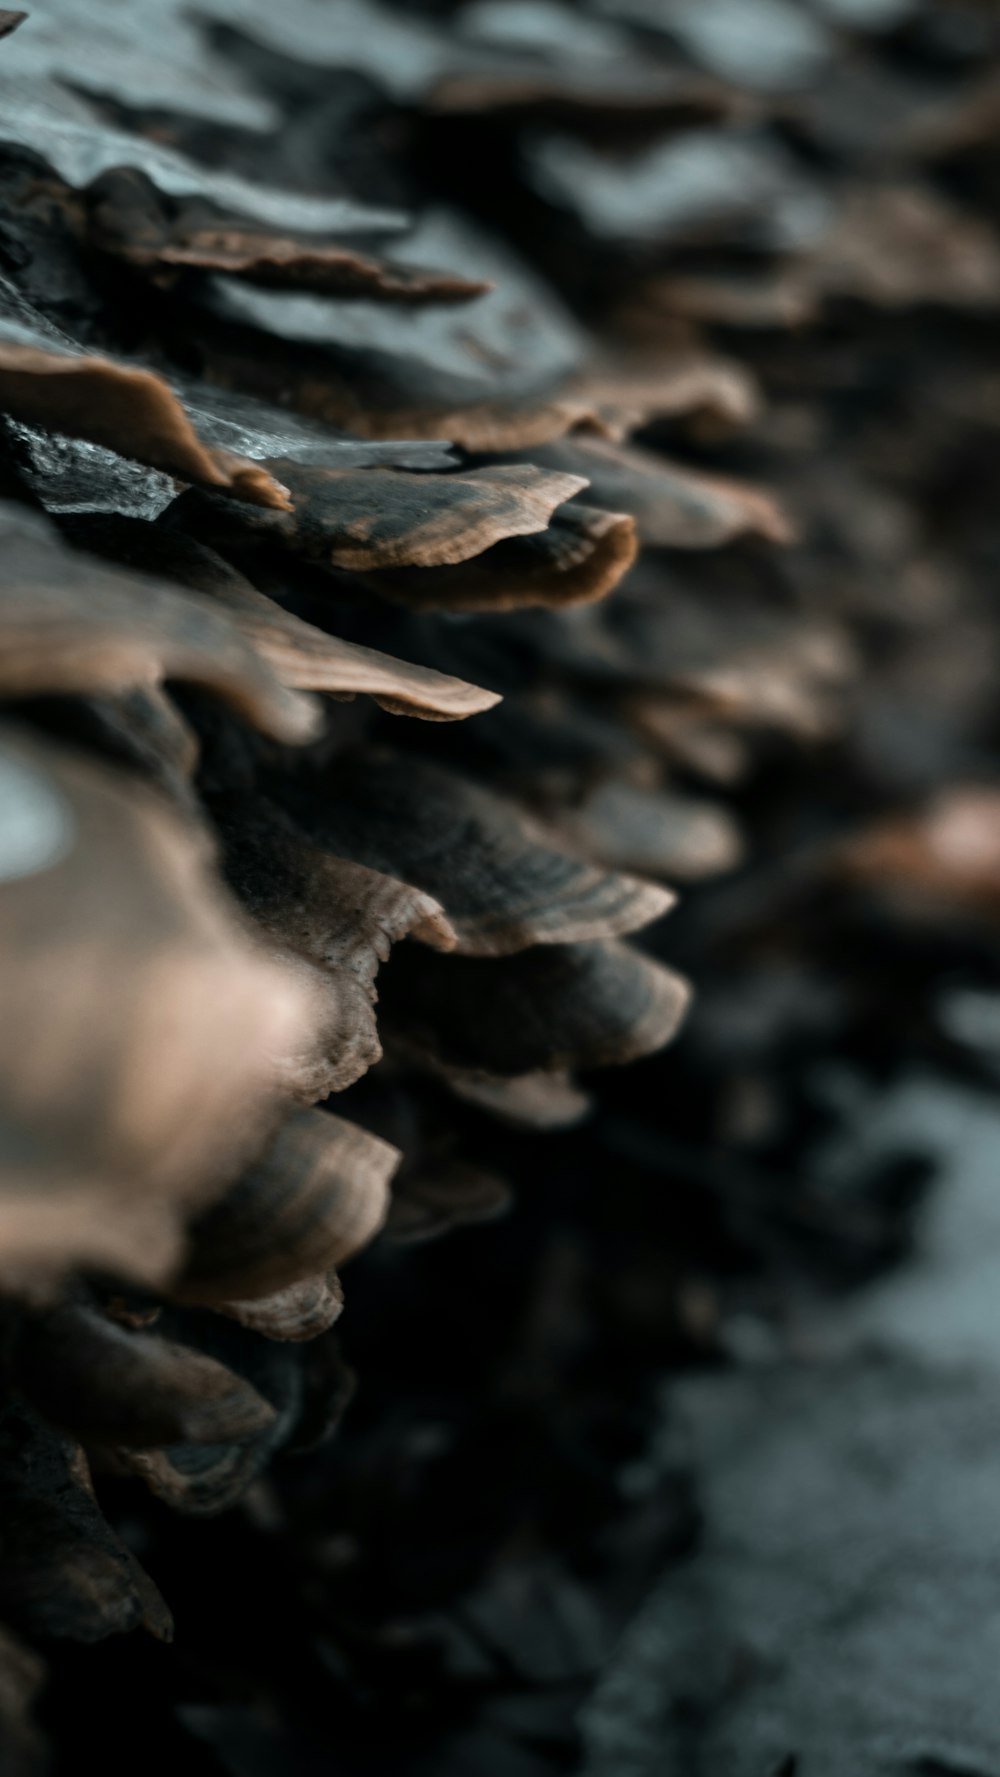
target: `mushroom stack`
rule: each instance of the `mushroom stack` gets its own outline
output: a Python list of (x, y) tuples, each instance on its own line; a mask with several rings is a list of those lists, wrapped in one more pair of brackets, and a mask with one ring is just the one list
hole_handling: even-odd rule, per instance
[[(330, 1333), (343, 1305), (336, 1270), (383, 1225), (409, 1237), (501, 1208), (508, 1185), (442, 1149), (448, 1093), (530, 1126), (575, 1121), (587, 1106), (571, 1071), (629, 1061), (667, 1042), (684, 1014), (687, 984), (627, 941), (670, 908), (673, 816), (658, 763), (622, 704), (637, 674), (589, 615), (634, 564), (642, 525), (617, 496), (633, 485), (612, 441), (653, 413), (746, 419), (753, 404), (738, 371), (685, 353), (651, 381), (597, 353), (584, 330), (509, 250), (447, 214), (407, 220), (285, 166), (264, 180), (258, 155), (288, 156), (273, 102), (169, 8), (88, 14), (50, 5), (4, 42), (0, 316), (3, 572), (2, 963), (5, 991), (3, 1298), (3, 1614), (19, 1633), (94, 1639), (140, 1624), (168, 1636), (169, 1607), (100, 1514), (91, 1475), (134, 1475), (182, 1512), (215, 1513), (239, 1499), (277, 1450), (323, 1436), (350, 1386)], [(652, 542), (709, 548), (744, 530), (780, 542), (785, 525), (765, 495), (648, 462)], [(509, 687), (513, 709), (495, 735), (464, 749), (435, 725), (488, 716)], [(383, 1055), (393, 1091), (359, 1102), (370, 1128), (332, 1107)], [(664, 835), (644, 850), (613, 831), (639, 797)], [(11, 1732), (34, 1666), (11, 1644)], [(589, 708), (590, 663), (608, 655), (608, 708)], [(701, 848), (726, 850), (729, 829), (707, 814)], [(396, 945), (378, 1006), (374, 978)]]
[[(168, 1635), (169, 1610), (96, 1504), (91, 1474), (136, 1477), (181, 1512), (216, 1513), (245, 1496), (275, 1454), (322, 1438), (350, 1392), (333, 1329), (343, 1304), (336, 1269), (378, 1234), (408, 1240), (502, 1210), (516, 1181), (462, 1146), (468, 1106), (522, 1134), (524, 1153), (602, 1100), (602, 1069), (652, 1055), (681, 1025), (689, 986), (641, 935), (690, 886), (740, 863), (759, 765), (836, 747), (851, 700), (850, 772), (897, 794), (873, 710), (912, 709), (929, 677), (930, 616), (960, 610), (948, 646), (974, 679), (979, 629), (915, 506), (946, 436), (954, 456), (996, 425), (995, 388), (974, 390), (961, 329), (995, 327), (1000, 251), (985, 221), (996, 87), (972, 72), (995, 27), (977, 6), (774, 0), (383, 6), (364, 0), (42, 0), (30, 15), (4, 14), (0, 58), (0, 975), (5, 991), (1, 1248), (4, 1385), (0, 1615), (26, 1636), (98, 1638), (140, 1623)], [(22, 1704), (38, 1678), (32, 1657), (11, 1641), (0, 1705), (30, 1756)], [(915, 435), (898, 407), (931, 328), (940, 375)], [(870, 639), (886, 642), (872, 700), (855, 690)], [(734, 923), (756, 943), (760, 897)], [(790, 904), (787, 871), (763, 924)], [(887, 570), (907, 594), (889, 609)]]

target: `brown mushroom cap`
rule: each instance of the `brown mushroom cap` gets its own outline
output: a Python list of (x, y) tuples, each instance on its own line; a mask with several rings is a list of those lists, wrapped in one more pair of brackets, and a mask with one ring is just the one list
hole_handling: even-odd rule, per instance
[(67, 549), (39, 515), (0, 501), (0, 539), (8, 578), (0, 605), (0, 697), (21, 697), (44, 692), (102, 693), (154, 688), (167, 679), (188, 680), (216, 692), (242, 715), (282, 741), (310, 738), (320, 726), (321, 712), (313, 701), (286, 687), (233, 618), (204, 599), (191, 596), (159, 579), (97, 565), (90, 556)]
[(445, 1063), (494, 1075), (519, 1076), (530, 1072), (620, 1065), (657, 1050), (675, 1034), (687, 1009), (691, 991), (679, 976), (624, 944), (609, 942), (534, 947), (502, 960), (460, 956), (438, 957), (420, 947), (400, 950), (384, 977), (381, 995), (386, 1022)]
[(417, 886), (440, 904), (452, 930), (455, 950), (467, 955), (504, 956), (539, 944), (566, 944), (614, 937), (643, 928), (669, 910), (675, 897), (650, 882), (605, 872), (560, 849), (539, 824), (507, 800), (437, 766), (392, 755), (349, 756), (325, 773), (320, 788), (303, 792), (295, 807), (304, 827), (318, 843)]
[(397, 1148), (339, 1116), (307, 1109), (285, 1122), (239, 1181), (192, 1223), (188, 1259), (175, 1287), (176, 1295), (190, 1301), (213, 1302), (238, 1297), (244, 1301), (271, 1297), (301, 1283), (329, 1274), (373, 1238), (387, 1213), (389, 1181), (401, 1158)]
[(163, 1275), (177, 1257), (170, 1218), (218, 1183), (256, 1141), (277, 1085), (277, 1056), (302, 1018), (303, 1004), (292, 982), (252, 947), (233, 907), (207, 871), (204, 841), (131, 781), (8, 731), (2, 744), (3, 838), (0, 848), (0, 932), (6, 957), (2, 1113), (6, 1129), (0, 1271), (51, 1276), (105, 1254), (108, 1263), (146, 1278)]
[(288, 490), (258, 464), (206, 445), (199, 438), (182, 403), (162, 377), (150, 370), (83, 349), (41, 320), (7, 282), (0, 279), (0, 404), (15, 420), (85, 439), (184, 480), (225, 489), (238, 499), (283, 511), (289, 508)]

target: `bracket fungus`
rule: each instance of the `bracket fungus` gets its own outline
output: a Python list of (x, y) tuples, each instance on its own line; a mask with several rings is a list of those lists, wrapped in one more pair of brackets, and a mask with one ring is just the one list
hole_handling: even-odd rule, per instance
[[(401, 1629), (392, 1650), (411, 1721), (437, 1719), (431, 1672), (453, 1661), (471, 1696), (517, 1668), (518, 1635), (480, 1631), (519, 1561), (541, 1546), (561, 1508), (517, 1517), (532, 1486), (508, 1451), (557, 1373), (596, 1388), (669, 1296), (673, 1354), (707, 1300), (654, 1270), (644, 1231), (614, 1221), (640, 1176), (687, 1178), (697, 1284), (710, 1228), (734, 1268), (792, 1137), (819, 1119), (802, 1072), (827, 1036), (873, 1017), (855, 922), (911, 922), (996, 942), (997, 793), (984, 764), (999, 648), (982, 589), (1000, 554), (994, 528), (1000, 255), (994, 214), (1000, 105), (973, 47), (1000, 37), (971, 0), (908, 0), (894, 9), (804, 0), (692, 5), (620, 0), (283, 0), (43, 0), (0, 17), (0, 1719), (17, 1777), (37, 1771), (35, 1641), (98, 1640), (140, 1627), (169, 1639), (172, 1557), (190, 1546), (163, 1508), (253, 1530), (310, 1627), (309, 1681), (347, 1686), (360, 1715), (381, 1695), (398, 1596), (437, 1634), (461, 1579), (467, 1599), (423, 1668)], [(462, 1397), (458, 1501), (483, 1507), (440, 1591), (426, 1580), (406, 1489), (453, 1459), (447, 1429), (406, 1415), (440, 1377), (441, 1425)], [(352, 1391), (352, 1277), (359, 1301), (361, 1456), (300, 1485), (312, 1554), (278, 1558), (282, 1459), (333, 1431)], [(242, 1686), (221, 1658), (177, 1697), (170, 1748), (229, 1731), (202, 1699)], [(541, 1774), (548, 1740), (521, 1696), (517, 1758), (456, 1754), (439, 1768)], [(627, 1485), (579, 1478), (560, 1402), (552, 1413), (552, 1472), (573, 1472), (574, 1525)], [(581, 1173), (593, 1222), (519, 1257)], [(727, 1171), (718, 1133), (730, 1129), (765, 1158)], [(674, 1075), (654, 1058), (686, 1021), (697, 1010)], [(639, 1277), (623, 1333), (614, 1264)], [(254, 1666), (270, 1733), (283, 1709)], [(826, 1228), (837, 1207), (809, 1202), (800, 1220)], [(390, 1582), (396, 1525), (413, 1546)], [(350, 1530), (320, 1534), (332, 1496)], [(476, 1252), (493, 1279), (479, 1304)]]

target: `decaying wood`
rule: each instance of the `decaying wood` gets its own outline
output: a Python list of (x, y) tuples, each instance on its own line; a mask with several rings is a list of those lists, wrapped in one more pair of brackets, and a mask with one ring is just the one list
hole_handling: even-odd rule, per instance
[[(1000, 420), (997, 376), (980, 373), (1000, 299), (1000, 252), (988, 206), (1000, 114), (994, 77), (959, 40), (983, 18), (947, 33), (948, 79), (933, 75), (931, 0), (911, 0), (881, 27), (860, 7), (782, 5), (735, 36), (716, 7), (607, 3), (403, 8), (365, 0), (50, 0), (33, 15), (0, 11), (0, 1360), (0, 1609), (19, 1635), (92, 1639), (142, 1626), (168, 1637), (168, 1607), (100, 1510), (89, 1475), (205, 1517), (238, 1504), (281, 1523), (268, 1465), (334, 1428), (352, 1387), (338, 1347), (342, 1266), (387, 1235), (355, 1269), (372, 1324), (425, 1275), (415, 1320), (439, 1328), (432, 1363), (463, 1342), (481, 1234), (469, 1234), (459, 1309), (405, 1245), (502, 1215), (514, 1198), (605, 1168), (626, 1199), (643, 1169), (728, 1207), (723, 1135), (775, 1130), (777, 1173), (816, 1102), (774, 1081), (828, 1027), (859, 1023), (855, 930), (825, 951), (835, 897), (990, 942), (1000, 899), (994, 794), (983, 760), (999, 661), (981, 584), (998, 548), (980, 508)], [(476, 1412), (539, 1413), (551, 1347), (564, 1340), (598, 1393), (618, 1284), (599, 1213), (533, 1286), (508, 1278), (518, 1330), (475, 1379)], [(680, 1029), (691, 989), (667, 957), (706, 974), (706, 1011), (683, 1054), (680, 1090), (606, 1087), (598, 1070), (650, 1057)], [(369, 1697), (386, 1636), (324, 1594), (313, 1569), (306, 1619), (322, 1621), (322, 1660), (340, 1673), (340, 1611)], [(25, 1752), (34, 1663), (0, 1628), (0, 1725)], [(640, 1316), (677, 1283), (658, 1211), (620, 1243), (651, 1250), (634, 1292)], [(811, 804), (778, 780), (812, 748), (833, 768), (794, 870), (781, 849)], [(510, 1551), (545, 1544), (546, 1512), (505, 1518), (501, 1538), (468, 1561), (502, 1588)], [(925, 718), (948, 762), (942, 784), (900, 766)], [(438, 1451), (416, 1420), (398, 1467), (409, 1482)], [(407, 1693), (432, 1717), (448, 1639)], [(564, 1280), (592, 1246), (610, 1272), (587, 1295)], [(368, 1528), (326, 1554), (367, 1574)], [(515, 1763), (549, 1744), (530, 1718)], [(693, 904), (660, 930), (677, 881)], [(492, 1644), (478, 1629), (470, 1695)], [(570, 1330), (540, 1335), (551, 1299)]]
[(172, 1636), (172, 1618), (155, 1586), (103, 1518), (95, 1497), (83, 1448), (49, 1427), (24, 1408), (8, 1404), (0, 1421), (0, 1446), (5, 1456), (0, 1483), (4, 1512), (2, 1597), (6, 1615), (30, 1633), (92, 1641), (139, 1626), (165, 1641)]

